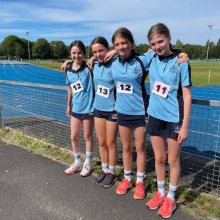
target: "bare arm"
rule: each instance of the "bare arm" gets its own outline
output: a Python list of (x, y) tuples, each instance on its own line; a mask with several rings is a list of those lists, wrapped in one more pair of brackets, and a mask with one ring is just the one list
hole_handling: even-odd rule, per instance
[(61, 66), (61, 70), (62, 72), (66, 72), (67, 66), (68, 64), (73, 62), (73, 60), (68, 60), (64, 62)]
[(189, 87), (184, 87), (182, 88), (184, 103), (184, 116), (181, 129), (180, 130), (178, 137), (178, 142), (181, 143), (185, 140), (187, 139), (188, 135), (188, 128), (190, 116), (191, 108), (192, 99), (191, 96), (191, 88)]
[(93, 69), (93, 65), (96, 60), (96, 58), (97, 57), (93, 56), (87, 61), (87, 66), (91, 69)]
[[(105, 57), (104, 62), (108, 62), (109, 61), (117, 54), (116, 50), (112, 50), (108, 52)], [(95, 61), (96, 60), (98, 59), (94, 56), (90, 58), (87, 62), (88, 67), (91, 69), (93, 68), (93, 65)]]
[(115, 51), (114, 49), (110, 51), (106, 54), (105, 59), (104, 61), (107, 62), (111, 60), (117, 53), (116, 50)]
[(67, 104), (66, 111), (66, 115), (70, 117), (71, 116), (72, 106), (72, 90), (70, 86), (71, 85), (68, 85), (67, 94)]

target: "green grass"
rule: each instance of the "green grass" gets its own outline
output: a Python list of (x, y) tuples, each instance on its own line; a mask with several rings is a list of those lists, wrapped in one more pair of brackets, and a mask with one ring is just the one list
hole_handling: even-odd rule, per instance
[(207, 219), (207, 217), (215, 219), (220, 219), (220, 201), (217, 197), (205, 194), (202, 194), (199, 192), (186, 187), (180, 187), (177, 192), (178, 202), (180, 205), (185, 207), (187, 211), (188, 212), (189, 212), (200, 219)]
[[(193, 86), (199, 86), (216, 85), (220, 85), (220, 63), (216, 62), (196, 62), (192, 61), (191, 63), (190, 61), (191, 69), (191, 76), (192, 78)], [(30, 63), (34, 65), (40, 66), (46, 68), (54, 69), (60, 71), (62, 63), (55, 62), (49, 61), (31, 61)], [(210, 74), (210, 80), (208, 84), (209, 71), (211, 71)]]
[(37, 154), (46, 156), (55, 160), (60, 161), (66, 164), (70, 164), (72, 162), (72, 158), (70, 154), (70, 151), (63, 149), (60, 148), (60, 147), (50, 143), (50, 140), (42, 139), (37, 139), (27, 135), (17, 130), (11, 129), (8, 127), (2, 127), (4, 128), (0, 128), (0, 140), (4, 141), (8, 143), (14, 144), (26, 150), (33, 152)]
[[(191, 68), (191, 76), (192, 78), (193, 86), (199, 86), (216, 85), (220, 85), (220, 63), (208, 62), (190, 62)], [(210, 73), (210, 80), (208, 84), (209, 71)]]
[[(60, 148), (60, 147), (50, 143), (49, 144), (50, 140), (42, 139), (37, 139), (24, 134), (22, 132), (6, 127), (2, 127), (4, 128), (0, 128), (0, 140), (10, 144), (14, 144), (28, 151), (30, 151), (36, 154), (42, 155), (67, 165), (72, 163), (72, 157), (70, 151), (65, 149)], [(177, 202), (178, 206), (182, 208), (182, 210), (201, 219), (206, 219), (209, 217), (220, 219), (220, 200), (212, 195), (202, 194), (199, 192), (183, 186), (178, 188), (177, 195)], [(152, 193), (156, 190), (156, 181), (152, 176), (148, 176), (145, 180), (145, 186), (148, 192), (148, 199), (152, 197)], [(95, 176), (101, 169), (101, 161), (95, 160), (93, 164), (93, 169)], [(123, 174), (123, 167), (118, 166), (116, 172), (117, 176), (121, 179)], [(135, 185), (135, 177), (133, 175), (132, 181)]]
[(37, 66), (41, 66), (42, 67), (56, 70), (61, 71), (61, 67), (62, 63), (56, 62), (52, 62), (52, 60), (50, 61), (46, 60), (48, 61), (42, 60), (44, 61), (29, 61), (31, 62), (27, 61), (27, 62)]

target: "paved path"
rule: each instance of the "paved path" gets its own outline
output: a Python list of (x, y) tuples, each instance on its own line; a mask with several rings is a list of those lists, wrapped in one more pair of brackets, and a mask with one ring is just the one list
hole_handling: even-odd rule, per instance
[[(64, 173), (65, 165), (59, 163), (49, 159), (23, 150), (15, 146), (5, 144), (0, 141), (0, 219), (3, 220), (88, 220), (129, 220), (138, 219), (154, 220), (161, 219), (155, 212), (146, 208), (145, 204), (147, 200), (137, 201), (133, 199), (133, 192), (128, 192), (125, 196), (116, 195), (114, 186), (107, 189), (99, 186), (94, 183), (94, 176), (84, 178), (77, 174), (73, 176), (66, 176)], [(175, 213), (170, 219), (183, 220), (195, 220), (195, 218), (188, 215), (178, 208)]]

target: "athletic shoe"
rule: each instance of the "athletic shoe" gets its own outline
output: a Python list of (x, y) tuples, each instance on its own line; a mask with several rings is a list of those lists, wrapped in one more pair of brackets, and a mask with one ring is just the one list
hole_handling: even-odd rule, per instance
[(134, 195), (134, 199), (141, 200), (145, 198), (145, 187), (143, 183), (141, 182), (137, 182), (136, 185)]
[(80, 171), (81, 170), (80, 165), (73, 163), (75, 164), (71, 164), (71, 166), (64, 171), (67, 175), (72, 175)]
[(106, 177), (107, 173), (102, 170), (100, 173), (99, 172), (96, 178), (96, 184), (101, 184), (105, 177)]
[(92, 171), (92, 167), (90, 163), (84, 163), (82, 171), (80, 173), (81, 176), (86, 177), (90, 175), (91, 175)]
[(102, 186), (107, 188), (112, 186), (116, 180), (117, 178), (115, 174), (109, 173), (108, 173), (100, 184), (101, 186), (102, 184)]
[(174, 201), (171, 199), (167, 197), (165, 197), (161, 207), (160, 208), (157, 214), (164, 218), (169, 218), (171, 217), (173, 213), (176, 208), (176, 204), (175, 201)]
[(132, 188), (132, 183), (125, 178), (124, 178), (121, 183), (120, 182), (116, 189), (116, 193), (119, 194), (124, 195), (122, 194), (126, 194), (129, 189)]
[(147, 206), (151, 209), (153, 210), (159, 208), (159, 205), (160, 207), (163, 202), (165, 197), (165, 196), (162, 197), (160, 193), (161, 192), (158, 192), (154, 194), (153, 198), (152, 198), (146, 203), (146, 207)]

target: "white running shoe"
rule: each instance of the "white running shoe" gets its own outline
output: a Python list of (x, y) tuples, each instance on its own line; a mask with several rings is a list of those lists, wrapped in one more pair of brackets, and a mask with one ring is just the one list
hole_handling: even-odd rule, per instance
[(78, 164), (74, 164), (76, 163), (72, 164), (71, 165), (71, 166), (64, 171), (67, 175), (72, 175), (80, 171), (81, 169), (80, 165)]
[(80, 174), (81, 176), (86, 177), (90, 175), (91, 175), (92, 171), (92, 167), (90, 163), (84, 163), (83, 168)]

